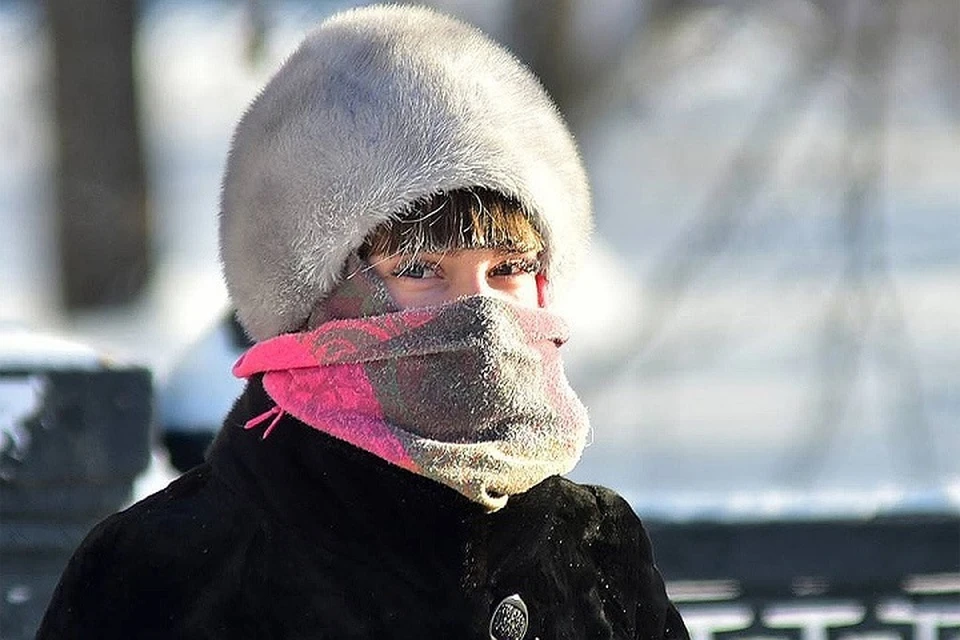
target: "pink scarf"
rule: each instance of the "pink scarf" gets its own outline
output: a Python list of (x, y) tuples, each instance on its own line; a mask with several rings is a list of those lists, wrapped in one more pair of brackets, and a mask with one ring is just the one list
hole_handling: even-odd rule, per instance
[[(505, 506), (508, 496), (526, 491), (549, 476), (569, 472), (581, 456), (589, 427), (585, 409), (565, 379), (558, 348), (566, 339), (566, 328), (559, 317), (541, 309), (529, 309), (484, 296), (475, 296), (437, 307), (384, 312), (360, 317), (330, 319), (307, 332), (283, 335), (254, 345), (235, 363), (234, 375), (245, 378), (262, 373), (264, 388), (278, 406), (246, 424), (249, 429), (273, 417), (263, 437), (267, 436), (285, 412), (306, 424), (367, 451), (395, 465), (443, 483), (493, 511)], [(358, 308), (349, 301), (379, 299), (370, 293), (379, 283), (370, 273), (345, 284), (325, 303), (328, 309)], [(365, 305), (367, 312), (382, 310), (382, 305)]]

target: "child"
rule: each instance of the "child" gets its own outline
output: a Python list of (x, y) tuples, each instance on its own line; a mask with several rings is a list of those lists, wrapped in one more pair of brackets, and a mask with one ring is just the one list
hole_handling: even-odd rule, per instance
[(249, 384), (227, 418), (206, 462), (160, 492), (99, 525), (75, 554), (50, 605), (39, 638), (687, 638), (685, 626), (665, 595), (646, 534), (630, 507), (612, 491), (562, 480), (579, 458), (589, 430), (586, 411), (566, 382), (557, 350), (567, 337), (563, 321), (549, 310), (554, 288), (562, 288), (581, 259), (590, 227), (590, 197), (573, 139), (533, 75), (474, 29), (425, 9), (393, 6), (352, 10), (329, 19), (303, 43), (254, 102), (238, 126), (224, 179), (221, 219), (221, 256), (232, 301), (247, 332), (257, 341), (234, 368)]

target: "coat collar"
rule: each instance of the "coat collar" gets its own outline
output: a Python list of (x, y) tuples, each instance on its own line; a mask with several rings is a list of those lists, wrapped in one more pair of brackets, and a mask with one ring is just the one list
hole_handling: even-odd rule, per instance
[(411, 563), (410, 572), (421, 575), (426, 562), (440, 572), (453, 566), (461, 566), (468, 576), (484, 571), (473, 565), (482, 564), (494, 529), (496, 540), (510, 540), (510, 545), (522, 547), (548, 535), (558, 491), (558, 478), (552, 477), (522, 495), (514, 496), (505, 509), (492, 514), (445, 486), (392, 465), (364, 451), (310, 428), (287, 414), (267, 439), (261, 439), (262, 429), (245, 430), (241, 427), (252, 417), (263, 413), (272, 405), (258, 378), (253, 378), (227, 418), (208, 456), (214, 470), (234, 491), (257, 504), (270, 521), (294, 528), (309, 544), (323, 546), (339, 554), (360, 559), (375, 557), (397, 563), (399, 571)]

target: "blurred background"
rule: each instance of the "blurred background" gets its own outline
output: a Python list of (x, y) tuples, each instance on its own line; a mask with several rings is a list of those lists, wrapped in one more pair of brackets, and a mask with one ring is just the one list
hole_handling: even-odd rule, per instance
[[(957, 0), (833, 1), (439, 0), (431, 4), (476, 24), (512, 48), (538, 72), (576, 131), (595, 186), (597, 240), (576, 292), (562, 301), (575, 328), (566, 355), (570, 376), (589, 406), (596, 434), (575, 477), (612, 485), (644, 509), (705, 510), (720, 502), (746, 509), (818, 508), (869, 509), (900, 501), (960, 505), (960, 20)], [(252, 97), (313, 24), (351, 2), (288, 0), (149, 0), (133, 3), (0, 0), (0, 320), (71, 337), (120, 361), (146, 365), (161, 388), (228, 307), (217, 258), (216, 227), (219, 181), (233, 126)], [(210, 365), (209, 379), (222, 377), (225, 409), (240, 388), (228, 377), (229, 353)]]
[[(574, 292), (560, 302), (574, 329), (566, 354), (569, 375), (591, 411), (595, 435), (573, 477), (617, 488), (645, 517), (667, 521), (754, 521), (960, 513), (960, 6), (957, 0), (439, 0), (427, 3), (474, 23), (511, 48), (540, 74), (575, 132), (593, 180), (598, 237)], [(137, 497), (161, 487), (177, 473), (158, 436), (166, 427), (213, 431), (241, 388), (228, 372), (244, 341), (231, 330), (215, 240), (219, 182), (233, 127), (252, 97), (310, 27), (334, 11), (363, 2), (291, 0), (143, 0), (139, 2), (0, 0), (0, 326), (25, 327), (84, 344), (113, 361), (152, 371), (156, 395), (152, 465), (136, 484)], [(2, 419), (4, 450), (17, 445), (13, 421)]]

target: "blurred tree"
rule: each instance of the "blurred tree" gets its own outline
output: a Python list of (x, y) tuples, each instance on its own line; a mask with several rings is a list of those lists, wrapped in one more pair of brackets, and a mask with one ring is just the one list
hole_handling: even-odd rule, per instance
[(133, 68), (133, 44), (137, 3), (129, 0), (47, 0), (46, 4), (53, 42), (53, 79), (57, 133), (57, 210), (62, 297), (67, 309), (72, 310), (129, 302), (142, 290), (150, 270), (146, 189)]
[[(588, 125), (595, 115), (585, 106), (586, 98), (608, 83), (610, 75), (615, 71), (626, 52), (626, 45), (630, 42), (650, 11), (638, 9), (616, 0), (596, 0), (589, 5), (573, 0), (512, 0), (507, 6), (506, 33), (502, 34), (505, 44), (536, 73), (575, 132)], [(601, 47), (596, 41), (587, 45), (583, 38), (583, 25), (586, 13), (610, 11), (621, 21), (617, 29), (609, 29), (601, 36), (606, 40)]]
[(568, 112), (570, 105), (576, 101), (581, 85), (578, 65), (573, 64), (572, 20), (573, 0), (513, 0), (510, 6), (509, 23), (510, 27), (509, 44), (516, 54), (534, 70), (563, 112)]
[(267, 22), (267, 9), (265, 5), (265, 0), (246, 0), (245, 14), (246, 32), (246, 48), (247, 62), (252, 66), (258, 66), (264, 62), (268, 27)]

